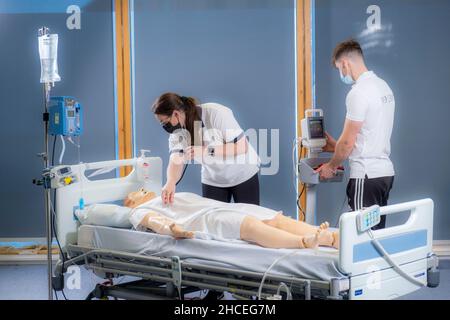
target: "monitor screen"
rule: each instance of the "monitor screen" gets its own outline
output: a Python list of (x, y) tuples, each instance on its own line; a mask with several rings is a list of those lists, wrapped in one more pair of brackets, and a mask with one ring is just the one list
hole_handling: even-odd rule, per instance
[(309, 121), (310, 139), (321, 139), (325, 137), (324, 132), (323, 123), (323, 119), (313, 119)]

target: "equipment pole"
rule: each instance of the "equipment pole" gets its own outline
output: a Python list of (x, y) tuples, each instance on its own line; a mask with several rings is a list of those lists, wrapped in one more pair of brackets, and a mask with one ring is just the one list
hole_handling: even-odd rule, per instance
[[(45, 199), (46, 226), (47, 254), (47, 258), (48, 296), (48, 300), (53, 300), (52, 283), (52, 227), (51, 200), (51, 195), (49, 186), (47, 185), (48, 181), (44, 175), (43, 179), (44, 183)], [(44, 112), (43, 116), (44, 124), (44, 154), (43, 156), (45, 172), (49, 169), (50, 165), (49, 160), (49, 143), (48, 128), (49, 124), (48, 113), (48, 106), (51, 87), (51, 83), (46, 83), (43, 85), (44, 103)]]

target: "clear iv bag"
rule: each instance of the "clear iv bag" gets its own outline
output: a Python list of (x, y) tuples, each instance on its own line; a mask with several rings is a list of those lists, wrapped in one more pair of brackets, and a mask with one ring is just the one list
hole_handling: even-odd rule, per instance
[(39, 37), (39, 51), (41, 66), (41, 76), (40, 83), (51, 83), (60, 81), (61, 79), (58, 73), (57, 57), (58, 45), (58, 34), (46, 34)]

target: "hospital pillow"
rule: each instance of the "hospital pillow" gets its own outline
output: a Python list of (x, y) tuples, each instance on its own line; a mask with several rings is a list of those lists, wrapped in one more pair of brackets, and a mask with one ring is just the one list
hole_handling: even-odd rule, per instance
[(89, 206), (82, 210), (76, 210), (75, 214), (81, 224), (102, 226), (122, 228), (131, 228), (132, 226), (129, 220), (130, 214), (132, 209), (112, 204), (94, 204)]

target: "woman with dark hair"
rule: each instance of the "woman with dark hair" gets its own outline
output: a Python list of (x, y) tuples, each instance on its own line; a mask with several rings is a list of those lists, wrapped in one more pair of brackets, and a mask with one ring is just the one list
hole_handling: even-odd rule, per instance
[(161, 196), (164, 203), (169, 204), (173, 203), (176, 186), (183, 174), (184, 163), (193, 160), (202, 164), (202, 192), (204, 197), (225, 202), (231, 202), (231, 198), (237, 203), (246, 203), (259, 205), (259, 180), (258, 176), (260, 160), (256, 152), (249, 142), (230, 109), (222, 105), (215, 103), (198, 104), (193, 98), (181, 96), (174, 93), (165, 93), (157, 99), (153, 105), (152, 110), (160, 124), (169, 134), (169, 149), (171, 154), (167, 171), (167, 181), (162, 190)]

